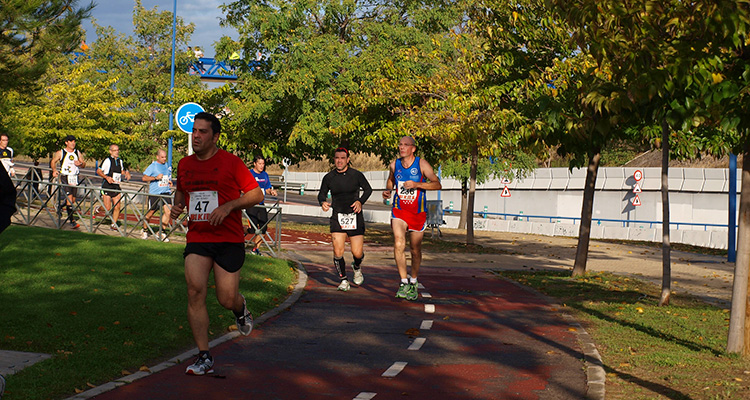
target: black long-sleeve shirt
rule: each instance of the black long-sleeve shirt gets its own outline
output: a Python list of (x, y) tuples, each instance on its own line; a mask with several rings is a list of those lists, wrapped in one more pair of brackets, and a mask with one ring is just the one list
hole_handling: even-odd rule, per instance
[[(350, 167), (346, 171), (342, 172), (334, 170), (325, 175), (322, 181), (318, 197), (319, 205), (326, 201), (328, 191), (330, 190), (332, 199), (331, 201), (334, 211), (341, 213), (349, 213), (353, 212), (351, 205), (357, 200), (363, 205), (371, 195), (372, 189), (364, 174), (357, 170)], [(362, 192), (360, 196), (360, 188)]]

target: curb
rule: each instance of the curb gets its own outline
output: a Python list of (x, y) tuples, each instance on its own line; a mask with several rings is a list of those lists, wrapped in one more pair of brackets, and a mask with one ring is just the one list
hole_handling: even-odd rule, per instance
[[(77, 400), (90, 399), (103, 393), (174, 366), (192, 358), (197, 354), (198, 350), (196, 347), (159, 364), (149, 367), (147, 371), (139, 371), (132, 374), (121, 377), (112, 381), (67, 398), (64, 400)], [(297, 282), (292, 292), (285, 301), (278, 306), (262, 315), (253, 321), (255, 326), (261, 324), (269, 319), (278, 315), (283, 311), (289, 308), (301, 297), (303, 290), (307, 283), (308, 275), (302, 263), (298, 261), (286, 258), (288, 260), (297, 263), (298, 277)], [(209, 342), (210, 347), (214, 347), (236, 338), (241, 334), (237, 331), (233, 331), (219, 337)]]
[[(601, 357), (592, 338), (579, 322), (577, 322), (574, 317), (567, 313), (561, 311), (560, 315), (566, 320), (575, 331), (581, 346), (586, 373), (587, 388), (585, 398), (587, 400), (605, 400), (605, 391), (606, 375)], [(549, 303), (551, 307), (561, 310), (564, 309), (556, 300), (533, 288), (521, 284), (513, 280), (495, 274), (496, 277), (507, 281), (517, 286), (534, 293), (542, 298)], [(494, 274), (496, 270), (487, 269)]]

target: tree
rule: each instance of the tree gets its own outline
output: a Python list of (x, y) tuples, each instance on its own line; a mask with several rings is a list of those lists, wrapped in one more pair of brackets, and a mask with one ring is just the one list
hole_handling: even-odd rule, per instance
[[(469, 167), (467, 200), (461, 207), (466, 210), (466, 244), (473, 243), (473, 218), (474, 200), (480, 160), (492, 157), (512, 160), (529, 129), (534, 129), (536, 115), (530, 111), (535, 99), (528, 97), (528, 82), (535, 79), (535, 74), (553, 65), (555, 59), (570, 56), (571, 52), (565, 28), (549, 19), (539, 1), (507, 1), (500, 0), (465, 4), (465, 22), (452, 28), (452, 33), (444, 38), (434, 39), (435, 46), (426, 49), (410, 48), (402, 50), (398, 59), (383, 68), (382, 78), (363, 101), (369, 106), (380, 104), (400, 118), (386, 123), (383, 128), (393, 132), (412, 132), (417, 136), (429, 138), (441, 162), (454, 159), (467, 161)], [(420, 60), (426, 67), (407, 63), (412, 60)], [(530, 166), (516, 162), (516, 168)]]
[[(143, 8), (141, 0), (136, 0), (133, 12), (134, 35), (131, 37), (116, 33), (112, 27), (103, 27), (95, 24), (98, 39), (91, 44), (88, 54), (91, 58), (94, 66), (89, 72), (89, 78), (93, 81), (104, 81), (116, 77), (116, 88), (127, 100), (126, 107), (134, 112), (133, 133), (145, 139), (154, 140), (165, 143), (167, 138), (179, 132), (169, 130), (169, 111), (175, 111), (180, 102), (174, 101), (170, 89), (170, 76), (172, 48), (172, 13), (168, 11), (160, 11), (157, 6), (150, 10)], [(182, 97), (194, 101), (200, 98), (211, 98), (206, 93), (198, 75), (188, 74), (188, 66), (194, 55), (184, 50), (194, 30), (194, 24), (187, 24), (178, 16), (177, 21), (176, 43), (178, 48), (175, 55), (175, 93), (180, 92)], [(214, 110), (203, 105), (210, 110), (216, 112), (221, 110), (216, 104), (211, 104)]]
[(93, 67), (90, 60), (80, 60), (75, 64), (71, 63), (67, 56), (59, 55), (57, 61), (51, 63), (43, 81), (48, 82), (41, 96), (31, 100), (21, 100), (17, 106), (12, 109), (10, 119), (13, 123), (15, 135), (20, 138), (24, 153), (35, 160), (49, 156), (63, 146), (63, 138), (68, 135), (74, 135), (77, 139), (78, 148), (94, 159), (99, 159), (109, 155), (107, 149), (112, 142), (127, 148), (135, 139), (132, 134), (132, 113), (126, 109), (126, 100), (114, 89), (117, 77), (113, 75), (107, 80), (93, 82), (87, 79), (87, 72)]
[[(461, 16), (455, 12), (454, 1), (444, 0), (426, 3), (414, 0), (400, 2), (351, 0), (346, 2), (326, 0), (238, 0), (223, 6), (226, 16), (224, 24), (234, 26), (239, 32), (243, 55), (234, 100), (229, 103), (231, 129), (239, 133), (238, 142), (244, 151), (253, 152), (259, 150), (273, 159), (289, 158), (293, 163), (309, 157), (317, 159), (330, 154), (338, 145), (345, 145), (355, 152), (368, 152), (380, 155), (385, 159), (393, 154), (399, 133), (380, 131), (385, 122), (395, 119), (386, 107), (364, 107), (351, 101), (351, 97), (360, 97), (370, 84), (379, 77), (379, 68), (403, 48), (432, 46), (433, 35), (443, 35)], [(261, 66), (248, 67), (250, 56), (254, 60), (259, 51), (262, 55)]]
[[(9, 92), (14, 91), (22, 94), (24, 98), (32, 97), (39, 86), (39, 80), (45, 73), (51, 60), (60, 54), (68, 52), (79, 45), (81, 37), (80, 24), (82, 20), (89, 17), (90, 12), (94, 6), (93, 2), (86, 6), (77, 9), (78, 0), (14, 0), (3, 2), (0, 12), (0, 94), (0, 115), (5, 115), (9, 106)], [(4, 120), (0, 117), (0, 126)]]
[[(518, 153), (513, 156), (513, 161), (503, 160), (492, 160), (488, 158), (483, 158), (478, 161), (476, 172), (476, 184), (480, 185), (493, 178), (523, 178), (526, 172), (533, 170), (535, 166), (535, 160), (531, 157), (524, 153)], [(461, 182), (461, 212), (458, 229), (466, 229), (467, 224), (469, 185), (471, 174), (470, 161), (466, 158), (461, 158), (457, 159), (450, 159), (442, 161), (440, 165), (443, 176), (450, 177), (455, 179)], [(514, 163), (516, 166), (515, 170), (513, 167)]]

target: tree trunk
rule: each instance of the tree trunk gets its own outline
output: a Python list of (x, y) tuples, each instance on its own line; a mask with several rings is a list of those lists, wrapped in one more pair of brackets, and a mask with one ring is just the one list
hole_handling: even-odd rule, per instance
[(458, 229), (466, 229), (467, 218), (468, 210), (468, 189), (466, 180), (462, 180), (461, 185), (461, 197), (460, 214), (460, 218), (459, 222)]
[(741, 188), (737, 242), (737, 253), (736, 257), (729, 328), (727, 349), (728, 353), (741, 353), (745, 356), (750, 355), (750, 318), (747, 313), (750, 309), (748, 302), (748, 279), (750, 275), (750, 141), (745, 146), (743, 153), (743, 165), (741, 181)]
[(576, 257), (572, 274), (573, 277), (584, 275), (586, 271), (586, 267), (590, 237), (592, 214), (596, 180), (601, 156), (601, 148), (592, 149), (587, 171), (581, 215), (581, 224), (579, 230), (579, 238), (577, 246)]
[(466, 238), (466, 244), (470, 245), (474, 244), (474, 224), (473, 224), (476, 183), (476, 179), (478, 160), (478, 147), (475, 145), (472, 149), (470, 160), (470, 172), (469, 183), (468, 204)]
[(665, 119), (663, 119), (661, 124), (662, 130), (662, 160), (661, 183), (661, 192), (663, 219), (662, 226), (663, 239), (662, 250), (663, 275), (662, 278), (662, 288), (659, 306), (669, 305), (671, 290), (671, 255), (670, 232), (670, 216), (669, 193), (668, 177), (670, 156), (669, 155), (670, 150), (669, 137), (670, 129)]

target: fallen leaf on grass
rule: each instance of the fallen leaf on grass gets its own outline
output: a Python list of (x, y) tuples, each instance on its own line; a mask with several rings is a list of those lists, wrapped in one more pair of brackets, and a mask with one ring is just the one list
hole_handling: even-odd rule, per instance
[(130, 372), (126, 370), (122, 370), (121, 373), (123, 375), (131, 375), (131, 372)]
[(644, 313), (644, 309), (641, 307), (637, 307), (636, 309), (638, 312), (639, 313)]
[(569, 326), (568, 331), (572, 332), (576, 332), (577, 330), (577, 329), (573, 327), (570, 327)]
[(266, 282), (270, 282), (273, 280), (270, 278), (264, 278), (263, 280), (264, 284)]
[(74, 388), (75, 392), (78, 394), (82, 393), (83, 391), (82, 389)]
[(148, 372), (150, 373), (151, 371), (148, 367), (144, 365), (139, 368), (139, 371)]
[(88, 382), (87, 381), (87, 386), (91, 388), (96, 388), (96, 386)]

